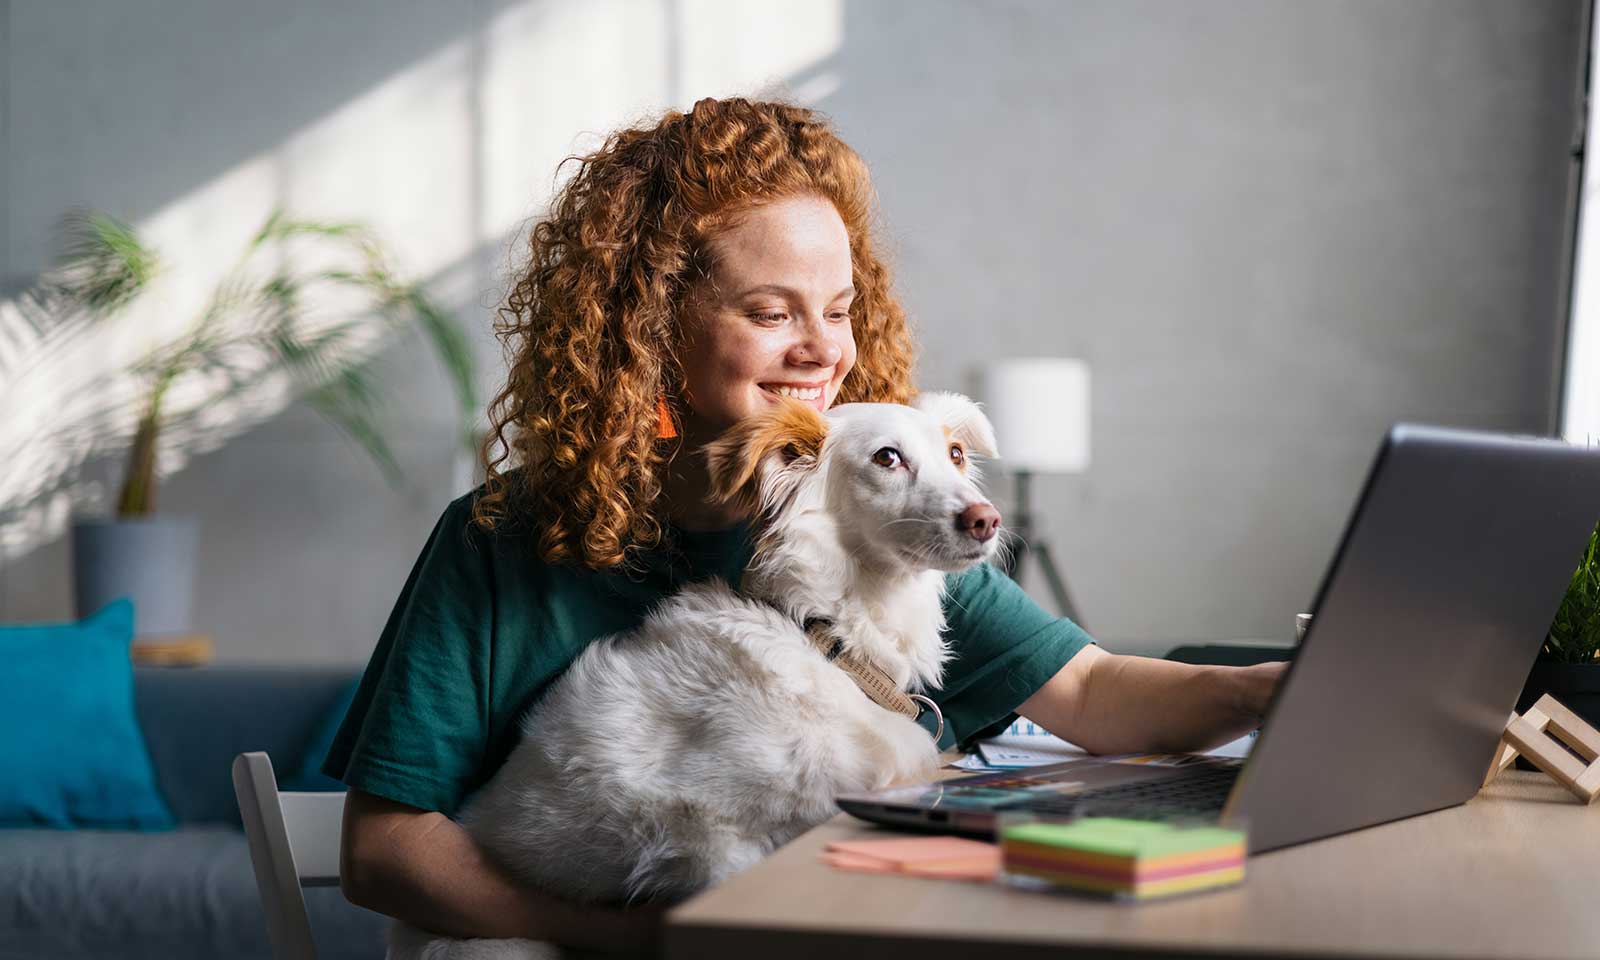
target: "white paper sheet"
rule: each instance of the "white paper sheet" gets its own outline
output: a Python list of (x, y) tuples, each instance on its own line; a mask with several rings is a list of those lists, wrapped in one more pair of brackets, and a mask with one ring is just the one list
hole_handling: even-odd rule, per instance
[[(1002, 735), (979, 742), (974, 764), (958, 762), (954, 765), (971, 770), (1016, 769), (1062, 762), (1089, 756), (1082, 748), (1055, 736), (1029, 721), (1019, 719)], [(1221, 757), (1247, 757), (1255, 741), (1256, 731), (1203, 753)]]

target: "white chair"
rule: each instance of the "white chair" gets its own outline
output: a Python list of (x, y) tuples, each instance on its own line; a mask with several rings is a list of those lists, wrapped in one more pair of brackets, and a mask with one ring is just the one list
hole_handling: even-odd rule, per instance
[(335, 886), (339, 884), (339, 852), (345, 794), (324, 792), (279, 792), (270, 759), (264, 751), (239, 754), (232, 764), (232, 779), (249, 846), (250, 855), (275, 957), (282, 960), (314, 960), (316, 953), (302, 887)]

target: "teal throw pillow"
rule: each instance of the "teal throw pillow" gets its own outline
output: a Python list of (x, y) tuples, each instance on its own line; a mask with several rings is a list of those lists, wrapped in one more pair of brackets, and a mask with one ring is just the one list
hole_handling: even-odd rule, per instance
[(306, 791), (329, 792), (347, 790), (344, 783), (321, 772), (321, 768), (329, 753), (338, 731), (355, 698), (360, 682), (358, 678), (348, 685), (321, 720), (295, 770), (288, 778), (280, 780), (280, 789), (288, 791)]
[(134, 622), (133, 602), (123, 597), (77, 623), (0, 626), (0, 742), (0, 825), (63, 828), (85, 826), (108, 828), (161, 829), (173, 827), (175, 820), (158, 790), (150, 758), (134, 709), (133, 674), (130, 653)]

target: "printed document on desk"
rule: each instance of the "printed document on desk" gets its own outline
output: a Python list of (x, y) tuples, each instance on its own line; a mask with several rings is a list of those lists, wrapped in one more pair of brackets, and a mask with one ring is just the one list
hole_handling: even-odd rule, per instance
[[(1030, 721), (1019, 719), (1001, 735), (978, 743), (978, 752), (956, 763), (960, 767), (973, 770), (1016, 769), (1062, 762), (1090, 756), (1085, 750), (1052, 734)], [(1229, 757), (1246, 757), (1257, 735), (1253, 732), (1209, 751), (1204, 751), (1207, 755)]]

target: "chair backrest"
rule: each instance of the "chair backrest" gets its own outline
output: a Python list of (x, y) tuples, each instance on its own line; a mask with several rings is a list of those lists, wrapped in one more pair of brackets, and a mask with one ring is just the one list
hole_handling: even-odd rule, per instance
[(265, 752), (240, 753), (232, 764), (232, 778), (275, 957), (281, 960), (311, 960), (316, 954), (302, 886), (331, 886), (339, 884), (339, 854), (345, 793), (279, 792), (270, 759)]

